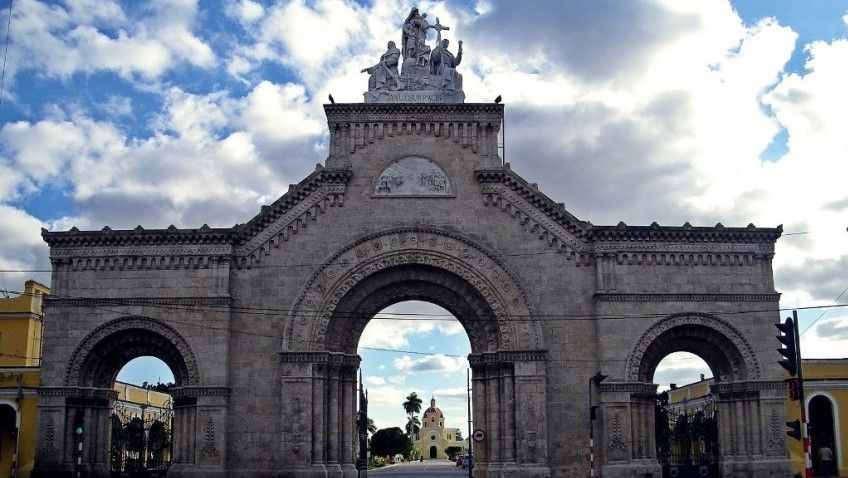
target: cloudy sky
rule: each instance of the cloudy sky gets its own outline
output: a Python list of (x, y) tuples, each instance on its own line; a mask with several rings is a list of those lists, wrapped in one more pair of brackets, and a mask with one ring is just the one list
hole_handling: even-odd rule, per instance
[[(775, 279), (784, 307), (806, 307), (848, 302), (848, 187), (848, 137), (843, 116), (848, 109), (848, 2), (841, 0), (578, 1), (545, 0), (521, 5), (504, 0), (418, 2), (419, 8), (452, 28), (445, 37), (464, 40), (463, 76), (467, 101), (490, 101), (500, 93), (507, 107), (507, 158), (513, 168), (579, 217), (597, 224), (663, 224), (785, 226), (775, 259)], [(49, 280), (47, 253), (38, 229), (164, 227), (230, 226), (251, 217), (326, 158), (325, 121), (321, 107), (330, 91), (339, 102), (360, 102), (367, 78), (358, 71), (376, 61), (388, 40), (399, 41), (399, 28), (412, 3), (406, 0), (220, 1), (17, 0), (12, 4), (0, 111), (0, 289), (19, 290), (27, 277)], [(447, 401), (462, 386), (463, 362), (455, 358), (465, 337), (445, 322), (422, 322), (398, 332), (406, 349), (427, 352), (437, 345), (444, 357), (363, 350), (373, 391), (384, 386), (386, 395), (417, 388), (428, 397), (439, 389)], [(807, 356), (848, 356), (848, 312), (843, 308), (802, 310), (803, 347)], [(683, 359), (669, 367), (668, 381), (698, 370), (692, 363)], [(410, 379), (417, 373), (433, 378), (453, 372), (454, 380), (437, 387)], [(0, 3), (0, 40), (5, 40), (9, 0)], [(381, 348), (379, 336), (366, 335), (363, 344)]]

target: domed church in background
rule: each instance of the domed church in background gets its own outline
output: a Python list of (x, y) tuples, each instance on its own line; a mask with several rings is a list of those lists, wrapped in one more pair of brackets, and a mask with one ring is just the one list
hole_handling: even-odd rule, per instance
[(424, 411), (421, 423), (421, 428), (415, 445), (421, 452), (424, 459), (447, 459), (449, 458), (445, 451), (448, 447), (453, 446), (459, 447), (466, 451), (467, 446), (461, 435), (460, 429), (456, 428), (444, 428), (445, 418), (443, 412), (436, 405), (435, 398), (431, 398), (430, 407)]

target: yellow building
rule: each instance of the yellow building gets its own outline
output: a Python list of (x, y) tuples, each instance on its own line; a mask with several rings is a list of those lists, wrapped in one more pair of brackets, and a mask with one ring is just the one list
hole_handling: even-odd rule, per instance
[[(35, 281), (27, 281), (22, 294), (9, 298), (0, 298), (0, 478), (14, 477), (27, 478), (33, 469), (37, 435), (37, 390), (40, 385), (40, 370), (43, 300), (50, 292), (49, 288)], [(119, 394), (114, 406), (113, 416), (124, 425), (134, 418), (140, 419), (148, 438), (152, 424), (158, 421), (164, 424), (166, 432), (170, 430), (172, 413), (171, 398), (169, 394), (116, 381), (114, 388)], [(167, 462), (170, 458), (170, 448), (155, 452), (149, 450), (148, 468), (160, 466), (158, 462)], [(118, 466), (124, 466), (128, 460), (138, 459), (122, 445), (123, 449), (115, 450), (113, 442), (113, 457), (121, 457)]]
[(422, 419), (421, 428), (415, 445), (421, 452), (424, 459), (448, 459), (445, 449), (450, 446), (454, 446), (465, 449), (466, 445), (458, 428), (447, 428), (444, 426), (445, 418), (443, 413), (436, 405), (436, 401), (432, 397), (430, 407), (425, 410)]
[(40, 372), (42, 312), (43, 298), (51, 292), (46, 286), (34, 281), (27, 281), (23, 293), (15, 298), (0, 298), (0, 478), (13, 476), (28, 477), (33, 467), (36, 441), (37, 399), (37, 388), (40, 384)]
[[(839, 359), (802, 359), (805, 397), (811, 442), (811, 455), (815, 476), (822, 476), (821, 464), (818, 458), (820, 447), (827, 445), (832, 451), (836, 470), (831, 470), (832, 476), (848, 477), (848, 423), (848, 363), (848, 358)], [(711, 378), (669, 390), (669, 410), (681, 410), (698, 408), (709, 400), (710, 387), (714, 382)], [(804, 466), (802, 442), (786, 437), (795, 474), (804, 475)], [(797, 400), (790, 402), (787, 391), (787, 421), (800, 419), (800, 406)]]
[[(814, 472), (816, 476), (822, 475), (818, 458), (819, 449), (826, 444), (833, 452), (834, 464), (838, 469), (838, 476), (848, 477), (848, 463), (846, 455), (848, 451), (848, 402), (848, 358), (840, 359), (802, 359), (807, 417), (810, 425), (811, 451)], [(801, 442), (789, 438), (790, 454), (795, 472), (803, 474), (803, 459)], [(787, 420), (800, 419), (800, 408), (797, 401), (787, 401)]]

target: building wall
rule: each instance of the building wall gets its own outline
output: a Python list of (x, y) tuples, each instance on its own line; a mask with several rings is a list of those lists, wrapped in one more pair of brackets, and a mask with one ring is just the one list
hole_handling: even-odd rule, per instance
[(34, 281), (26, 281), (23, 293), (19, 296), (0, 300), (0, 405), (10, 406), (15, 412), (18, 429), (16, 439), (14, 434), (4, 428), (0, 433), (2, 440), (0, 444), (0, 478), (12, 476), (13, 459), (16, 450), (18, 455), (16, 460), (17, 476), (25, 478), (29, 476), (34, 464), (37, 434), (37, 388), (40, 384), (40, 366), (42, 327), (42, 310), (43, 298), (51, 292), (47, 287)]
[[(836, 457), (839, 476), (848, 476), (848, 426), (848, 369), (848, 358), (841, 359), (811, 359), (803, 360), (803, 371), (805, 382), (804, 386), (808, 417), (810, 400), (819, 395), (827, 397), (831, 402), (834, 414), (834, 426), (836, 446), (834, 450)], [(801, 442), (788, 438), (790, 457), (793, 464), (793, 470), (803, 476), (804, 470), (803, 450)], [(800, 407), (797, 401), (787, 402), (787, 420), (800, 419)], [(817, 425), (811, 422), (812, 427)], [(814, 455), (813, 460), (818, 460)]]

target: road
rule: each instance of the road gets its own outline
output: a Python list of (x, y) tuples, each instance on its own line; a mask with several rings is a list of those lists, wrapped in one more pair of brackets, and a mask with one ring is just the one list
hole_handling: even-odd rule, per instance
[(403, 478), (411, 478), (424, 476), (433, 478), (464, 477), (468, 477), (468, 470), (456, 466), (455, 462), (451, 462), (446, 460), (434, 460), (421, 462), (403, 463), (384, 468), (369, 470), (368, 477)]

